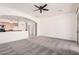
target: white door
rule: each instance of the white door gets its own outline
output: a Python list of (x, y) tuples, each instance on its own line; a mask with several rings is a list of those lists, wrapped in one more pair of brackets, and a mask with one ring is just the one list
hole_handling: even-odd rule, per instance
[(37, 24), (32, 22), (29, 22), (27, 26), (28, 26), (28, 33), (29, 37), (35, 37), (37, 34)]

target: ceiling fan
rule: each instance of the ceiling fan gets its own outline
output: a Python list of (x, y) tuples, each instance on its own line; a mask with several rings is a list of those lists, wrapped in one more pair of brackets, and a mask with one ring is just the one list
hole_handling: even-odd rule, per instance
[(37, 11), (40, 10), (40, 13), (42, 13), (42, 11), (48, 11), (49, 9), (44, 8), (48, 5), (46, 4), (42, 6), (33, 5), (39, 9), (35, 10), (33, 11)]

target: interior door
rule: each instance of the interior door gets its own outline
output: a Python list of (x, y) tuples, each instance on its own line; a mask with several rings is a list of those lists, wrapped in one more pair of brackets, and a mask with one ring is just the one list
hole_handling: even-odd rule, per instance
[(29, 37), (33, 37), (37, 36), (37, 24), (32, 22), (29, 22), (28, 25), (28, 33)]

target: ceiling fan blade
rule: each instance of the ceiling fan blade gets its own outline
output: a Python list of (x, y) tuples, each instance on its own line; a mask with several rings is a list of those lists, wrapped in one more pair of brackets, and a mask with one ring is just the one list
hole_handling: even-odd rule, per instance
[(40, 13), (42, 13), (42, 10), (40, 8)]
[(41, 8), (36, 5), (34, 5), (35, 7), (39, 8)]
[(44, 11), (48, 11), (50, 9), (43, 9)]
[(47, 5), (46, 3), (43, 7), (42, 5), (42, 8), (46, 7)]

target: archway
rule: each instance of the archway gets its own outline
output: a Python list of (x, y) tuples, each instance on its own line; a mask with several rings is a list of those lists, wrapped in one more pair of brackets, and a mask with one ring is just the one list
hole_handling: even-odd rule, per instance
[(3, 19), (13, 21), (14, 20), (19, 22), (20, 21), (24, 21), (26, 23), (26, 27), (28, 32), (28, 36), (31, 37), (37, 36), (37, 23), (34, 21), (30, 19), (28, 19), (24, 17), (20, 16), (8, 15), (0, 15), (0, 19)]

